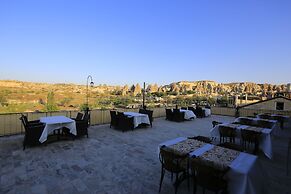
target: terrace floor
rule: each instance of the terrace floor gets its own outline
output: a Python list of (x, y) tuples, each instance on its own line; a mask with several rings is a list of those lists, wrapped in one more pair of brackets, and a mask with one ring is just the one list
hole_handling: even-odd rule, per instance
[[(89, 130), (89, 138), (85, 137), (74, 141), (70, 140), (60, 141), (51, 143), (45, 146), (33, 147), (29, 147), (23, 151), (22, 146), (23, 135), (19, 135), (0, 138), (0, 193), (27, 193), (31, 194), (35, 193), (39, 194), (48, 193), (95, 193), (102, 194), (108, 193), (112, 194), (133, 193), (158, 193), (160, 173), (160, 163), (158, 157), (158, 146), (161, 142), (181, 136), (185, 136), (204, 135), (209, 136), (209, 132), (212, 127), (211, 122), (213, 120), (226, 122), (235, 120), (231, 117), (212, 115), (211, 117), (178, 123), (167, 121), (163, 118), (155, 119), (152, 129), (149, 127), (127, 132), (122, 132), (109, 128), (109, 125), (92, 126)], [(266, 191), (269, 193), (277, 193), (284, 194), (291, 193), (291, 171), (289, 177), (286, 174), (287, 137), (291, 135), (291, 126), (289, 122), (286, 130), (280, 131), (277, 136), (273, 136), (273, 145), (274, 157), (271, 161), (262, 154), (258, 156), (266, 175)], [(167, 173), (164, 180), (161, 193), (174, 193), (174, 189), (171, 183), (170, 174)], [(188, 192), (186, 181), (178, 188), (178, 193), (192, 193), (192, 187)], [(200, 188), (197, 193), (201, 193)]]

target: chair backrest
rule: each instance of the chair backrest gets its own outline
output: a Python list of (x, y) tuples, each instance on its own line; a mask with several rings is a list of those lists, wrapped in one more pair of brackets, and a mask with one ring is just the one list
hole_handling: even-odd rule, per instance
[(134, 128), (133, 121), (134, 123), (133, 118), (135, 117), (129, 117), (125, 115), (122, 113), (118, 112), (117, 118), (118, 120), (117, 125), (118, 123), (118, 128), (124, 130), (122, 131), (127, 130), (129, 130)]
[(20, 118), (19, 118), (21, 121), (25, 129), (26, 130), (27, 130), (28, 122), (27, 117), (26, 116), (22, 114)]
[[(218, 169), (210, 165), (210, 163), (205, 162), (198, 158), (191, 158), (190, 163), (190, 167), (192, 172), (196, 172), (196, 176), (195, 177), (196, 181), (197, 181), (203, 184), (203, 186), (208, 187), (208, 182), (209, 184), (217, 182), (218, 184), (221, 183), (223, 179), (224, 181), (224, 176), (229, 169), (229, 167), (227, 167), (224, 169)], [(212, 186), (210, 185), (209, 185), (210, 187)]]
[(173, 113), (180, 113), (180, 109), (173, 109)]
[(83, 116), (84, 116), (83, 113), (78, 112), (76, 118), (76, 120), (82, 120)]
[(180, 155), (176, 153), (175, 153), (169, 148), (165, 146), (162, 146), (160, 149), (159, 158), (161, 163), (165, 169), (171, 172), (178, 172), (182, 170), (183, 169), (182, 162), (186, 160), (187, 160), (187, 155)]
[(90, 114), (87, 110), (84, 115), (82, 120), (85, 121), (89, 122), (88, 123), (89, 125), (90, 119)]
[(147, 110), (143, 109), (139, 109), (139, 113), (144, 114), (146, 114)]
[(192, 110), (194, 113), (195, 109), (194, 107), (193, 107), (188, 107), (188, 110)]
[(204, 112), (202, 108), (203, 107), (198, 107), (200, 106), (196, 107), (195, 113), (197, 117), (204, 117), (205, 115), (204, 116)]
[(220, 136), (225, 137), (235, 137), (236, 135), (236, 129), (228, 126), (219, 126), (219, 130)]
[(115, 118), (117, 116), (117, 112), (112, 110), (110, 112), (111, 119)]
[(153, 111), (151, 110), (145, 110), (145, 113), (143, 114), (147, 114), (149, 118), (149, 119), (152, 123), (153, 119)]

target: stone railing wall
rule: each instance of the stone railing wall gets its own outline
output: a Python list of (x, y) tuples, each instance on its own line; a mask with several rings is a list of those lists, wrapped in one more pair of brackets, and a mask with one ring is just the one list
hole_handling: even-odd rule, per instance
[[(28, 117), (28, 120), (36, 120), (40, 118), (40, 117), (53, 116), (61, 115), (74, 118), (77, 115), (78, 111), (59, 111), (57, 112), (43, 112), (39, 113), (35, 112), (17, 113), (0, 114), (0, 136), (19, 134), (24, 132), (24, 128), (21, 123), (19, 119), (22, 113)], [(91, 125), (105, 124), (110, 123), (110, 110), (106, 109), (96, 109), (91, 111)], [(239, 116), (254, 116), (254, 114), (263, 113), (281, 114), (291, 116), (291, 111), (276, 111), (245, 109), (239, 109)], [(234, 108), (218, 107), (211, 107), (212, 114), (216, 115), (235, 116), (236, 111)], [(165, 117), (165, 108), (153, 108), (154, 113), (153, 116), (154, 118), (161, 117)], [(138, 109), (116, 109), (119, 111), (138, 112)]]

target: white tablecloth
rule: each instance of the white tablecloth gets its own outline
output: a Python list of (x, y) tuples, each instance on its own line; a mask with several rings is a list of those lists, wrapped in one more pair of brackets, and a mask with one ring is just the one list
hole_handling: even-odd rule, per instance
[(150, 125), (150, 121), (148, 116), (147, 114), (143, 114), (134, 112), (124, 112), (124, 115), (134, 117), (134, 128), (139, 127), (137, 126), (143, 123), (148, 124)]
[(76, 129), (76, 125), (75, 121), (67, 117), (63, 116), (53, 116), (49, 117), (41, 117), (40, 120), (41, 123), (45, 123), (46, 124), (41, 136), (39, 140), (42, 143), (46, 141), (47, 140), (47, 136), (55, 130), (63, 127), (70, 129), (70, 133), (77, 135)]
[(205, 110), (205, 116), (207, 117), (211, 115), (211, 109), (205, 108), (202, 109)]
[[(259, 147), (264, 153), (268, 158), (272, 159), (272, 142), (271, 135), (272, 129), (264, 128), (266, 129), (263, 129), (260, 142)], [(212, 129), (211, 128), (210, 135), (213, 137), (218, 137), (220, 136), (219, 131), (219, 126), (223, 125), (225, 124), (221, 124), (216, 126)], [(249, 127), (250, 126), (245, 125), (241, 125), (235, 129), (237, 129), (237, 137), (240, 138), (240, 131), (241, 129), (245, 129)]]
[(231, 194), (261, 194), (265, 193), (265, 188), (264, 190), (265, 182), (264, 177), (264, 172), (262, 169), (262, 167), (259, 162), (257, 156), (241, 152), (237, 158), (231, 163), (230, 168), (226, 175), (228, 179), (228, 189), (230, 193)]
[[(230, 194), (260, 194), (264, 193), (264, 179), (263, 181), (264, 176), (262, 168), (258, 160), (257, 156), (241, 152), (237, 158), (232, 162), (230, 166), (230, 170), (227, 172), (226, 176), (228, 180), (228, 190)], [(200, 156), (205, 152), (213, 148), (215, 145), (207, 144), (202, 147), (194, 151), (189, 154), (191, 156), (195, 155), (196, 156)], [(163, 145), (169, 146), (180, 142), (186, 139), (185, 137), (181, 137), (159, 144), (159, 147)]]
[(185, 114), (184, 115), (184, 119), (188, 120), (192, 119), (196, 119), (196, 115), (192, 112), (194, 111), (188, 110), (180, 109), (180, 112), (184, 112)]
[(274, 120), (262, 119), (258, 118), (244, 117), (239, 117), (237, 118), (236, 118), (234, 122), (240, 122), (241, 119), (249, 119), (254, 121), (258, 121), (259, 120), (271, 122), (273, 124), (272, 129), (274, 129), (280, 126), (277, 125), (279, 124), (278, 121)]

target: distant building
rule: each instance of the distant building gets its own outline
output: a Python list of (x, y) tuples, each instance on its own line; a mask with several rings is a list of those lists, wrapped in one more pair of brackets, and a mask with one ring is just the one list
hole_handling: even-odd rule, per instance
[(231, 107), (236, 107), (245, 105), (254, 103), (260, 101), (260, 97), (256, 96), (253, 96), (246, 94), (242, 95), (235, 95), (231, 97), (228, 97), (228, 106)]
[(260, 101), (242, 106), (239, 107), (241, 108), (250, 109), (265, 110), (269, 110), (286, 111), (291, 111), (291, 99), (283, 96), (279, 96), (269, 99)]

